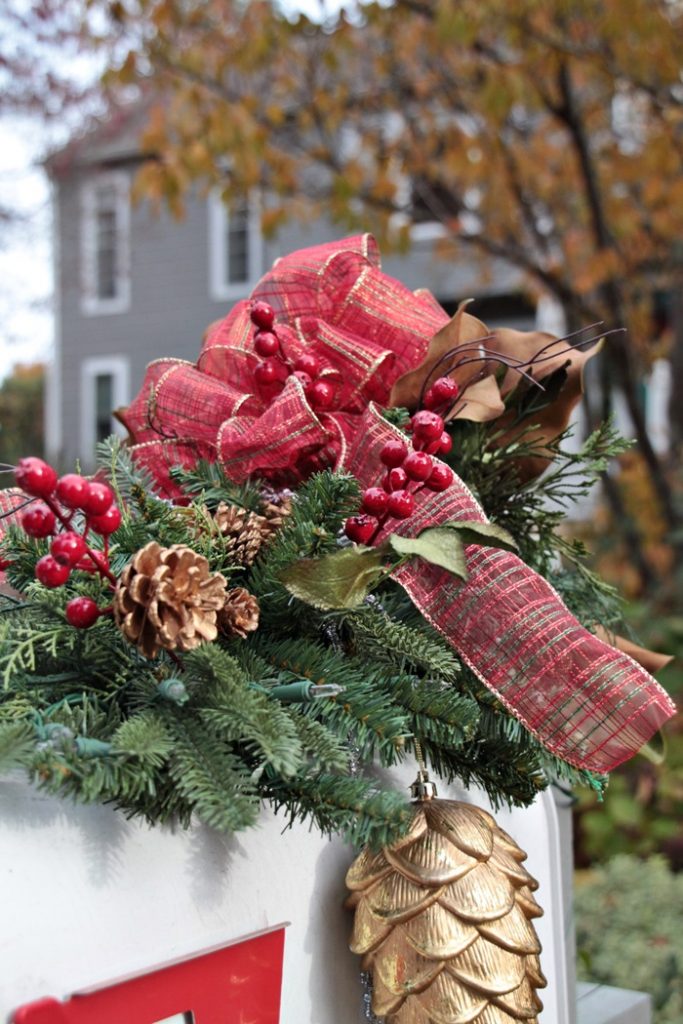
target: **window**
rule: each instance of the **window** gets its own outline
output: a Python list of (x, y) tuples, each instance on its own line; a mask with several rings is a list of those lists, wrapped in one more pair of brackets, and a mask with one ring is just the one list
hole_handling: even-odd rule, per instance
[(114, 377), (112, 373), (99, 373), (94, 377), (95, 393), (94, 428), (95, 432), (95, 442), (98, 443), (106, 438), (111, 433), (112, 423), (111, 413), (114, 406), (113, 394), (114, 390)]
[(82, 310), (87, 316), (123, 312), (128, 308), (130, 300), (130, 223), (129, 184), (127, 174), (120, 172), (104, 173), (84, 184), (82, 200)]
[(130, 394), (130, 370), (128, 358), (123, 356), (110, 356), (112, 357), (88, 358), (82, 362), (81, 372), (81, 447), (86, 465), (93, 458), (96, 444), (114, 433), (125, 435), (125, 430), (113, 415), (113, 411), (129, 402)]
[(242, 202), (236, 202), (228, 209), (215, 193), (210, 198), (208, 207), (209, 215), (209, 238), (210, 294), (214, 300), (245, 297), (262, 274), (262, 245), (258, 204), (252, 197)]

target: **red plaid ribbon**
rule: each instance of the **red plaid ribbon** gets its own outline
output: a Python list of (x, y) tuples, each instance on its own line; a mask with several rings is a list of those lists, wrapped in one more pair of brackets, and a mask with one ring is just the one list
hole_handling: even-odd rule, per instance
[[(382, 471), (378, 452), (393, 430), (379, 415), (371, 400), (386, 401), (393, 380), (421, 361), (431, 337), (449, 320), (429, 292), (413, 293), (381, 271), (375, 241), (367, 235), (300, 251), (277, 261), (252, 294), (274, 306), (281, 343), (290, 358), (305, 350), (314, 352), (338, 383), (339, 407), (329, 414), (313, 412), (297, 379), (291, 377), (280, 395), (266, 405), (254, 389), (253, 372), (256, 362), (248, 302), (238, 303), (227, 317), (210, 330), (196, 365), (168, 359), (150, 365), (143, 387), (124, 417), (133, 438), (135, 459), (151, 471), (166, 495), (181, 496), (167, 472), (172, 465), (192, 465), (199, 458), (219, 459), (233, 480), (243, 480), (254, 474), (295, 482), (317, 468), (331, 465), (352, 471), (365, 487), (378, 482)], [(467, 550), (469, 578), (465, 584), (438, 568), (419, 561), (401, 569), (396, 578), (423, 614), (448, 640), (487, 687), (553, 752), (575, 765), (601, 772), (610, 770), (636, 752), (676, 709), (657, 682), (634, 661), (593, 636), (574, 619), (550, 585), (513, 554), (472, 544)], [(486, 520), (466, 485), (457, 478), (444, 494), (420, 491), (417, 514), (395, 529), (413, 534), (426, 527), (457, 518)]]

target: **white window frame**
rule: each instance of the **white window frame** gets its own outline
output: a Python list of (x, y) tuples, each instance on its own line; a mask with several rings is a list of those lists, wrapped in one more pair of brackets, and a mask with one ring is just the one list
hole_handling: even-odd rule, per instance
[(228, 299), (233, 300), (245, 297), (252, 289), (263, 274), (263, 240), (261, 230), (261, 203), (256, 193), (250, 192), (247, 198), (248, 210), (248, 279), (243, 282), (230, 283), (227, 279), (227, 257), (225, 241), (229, 227), (230, 211), (217, 192), (211, 192), (208, 201), (209, 280), (209, 293), (211, 298), (216, 301)]
[[(96, 408), (95, 380), (99, 375), (110, 375), (113, 379), (113, 410), (129, 404), (130, 398), (130, 359), (126, 356), (110, 356), (86, 358), (81, 362), (81, 403), (80, 446), (84, 462), (94, 461), (96, 438), (95, 424)], [(123, 437), (127, 436), (127, 431), (116, 419), (112, 418), (111, 432)]]
[[(119, 314), (129, 310), (131, 300), (130, 239), (131, 216), (130, 211), (130, 179), (125, 171), (109, 171), (97, 174), (83, 183), (81, 195), (81, 312), (87, 316)], [(117, 264), (116, 295), (108, 298), (99, 297), (97, 293), (97, 193), (104, 186), (114, 187), (116, 194), (115, 206), (116, 216)]]

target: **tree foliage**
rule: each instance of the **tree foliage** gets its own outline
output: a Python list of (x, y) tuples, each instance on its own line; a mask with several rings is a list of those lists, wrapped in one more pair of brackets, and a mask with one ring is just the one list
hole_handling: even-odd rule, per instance
[(11, 374), (0, 384), (0, 462), (12, 465), (28, 450), (41, 454), (43, 446), (44, 392), (44, 364), (32, 364), (30, 365), (17, 365)]
[[(149, 115), (141, 150), (149, 155), (137, 179), (138, 193), (180, 215), (187, 192), (195, 183), (220, 189), (226, 202), (239, 201), (251, 188), (263, 190), (263, 229), (275, 233), (286, 218), (326, 218), (344, 230), (372, 230), (384, 247), (409, 248), (412, 224), (423, 217), (443, 224), (442, 259), (479, 261), (483, 282), (502, 258), (522, 271), (530, 291), (549, 293), (561, 302), (572, 328), (600, 320), (629, 332), (612, 338), (601, 360), (602, 387), (589, 412), (593, 428), (609, 409), (616, 390), (623, 395), (667, 529), (675, 539), (682, 520), (666, 472), (648, 437), (639, 382), (650, 361), (666, 349), (653, 310), (653, 295), (681, 291), (683, 215), (683, 4), (678, 0), (527, 0), (505, 6), (488, 0), (398, 0), (392, 3), (353, 3), (316, 21), (276, 2), (233, 3), (228, 0), (124, 0), (54, 8), (54, 0), (31, 0), (37, 38), (51, 37), (49, 27), (100, 52), (107, 86), (122, 97), (144, 99)], [(683, 440), (683, 407), (672, 403), (674, 435)], [(624, 518), (617, 487), (608, 489), (619, 518)]]

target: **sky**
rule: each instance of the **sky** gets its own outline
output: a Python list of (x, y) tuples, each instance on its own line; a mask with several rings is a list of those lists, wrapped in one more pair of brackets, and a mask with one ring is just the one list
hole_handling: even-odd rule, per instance
[(19, 219), (13, 223), (0, 222), (0, 378), (4, 378), (15, 364), (49, 359), (52, 351), (53, 328), (51, 300), (52, 292), (52, 271), (50, 225), (51, 217), (49, 184), (39, 164), (45, 150), (44, 139), (36, 137), (36, 127), (23, 119), (4, 117), (0, 122), (0, 209), (9, 209), (19, 214)]

